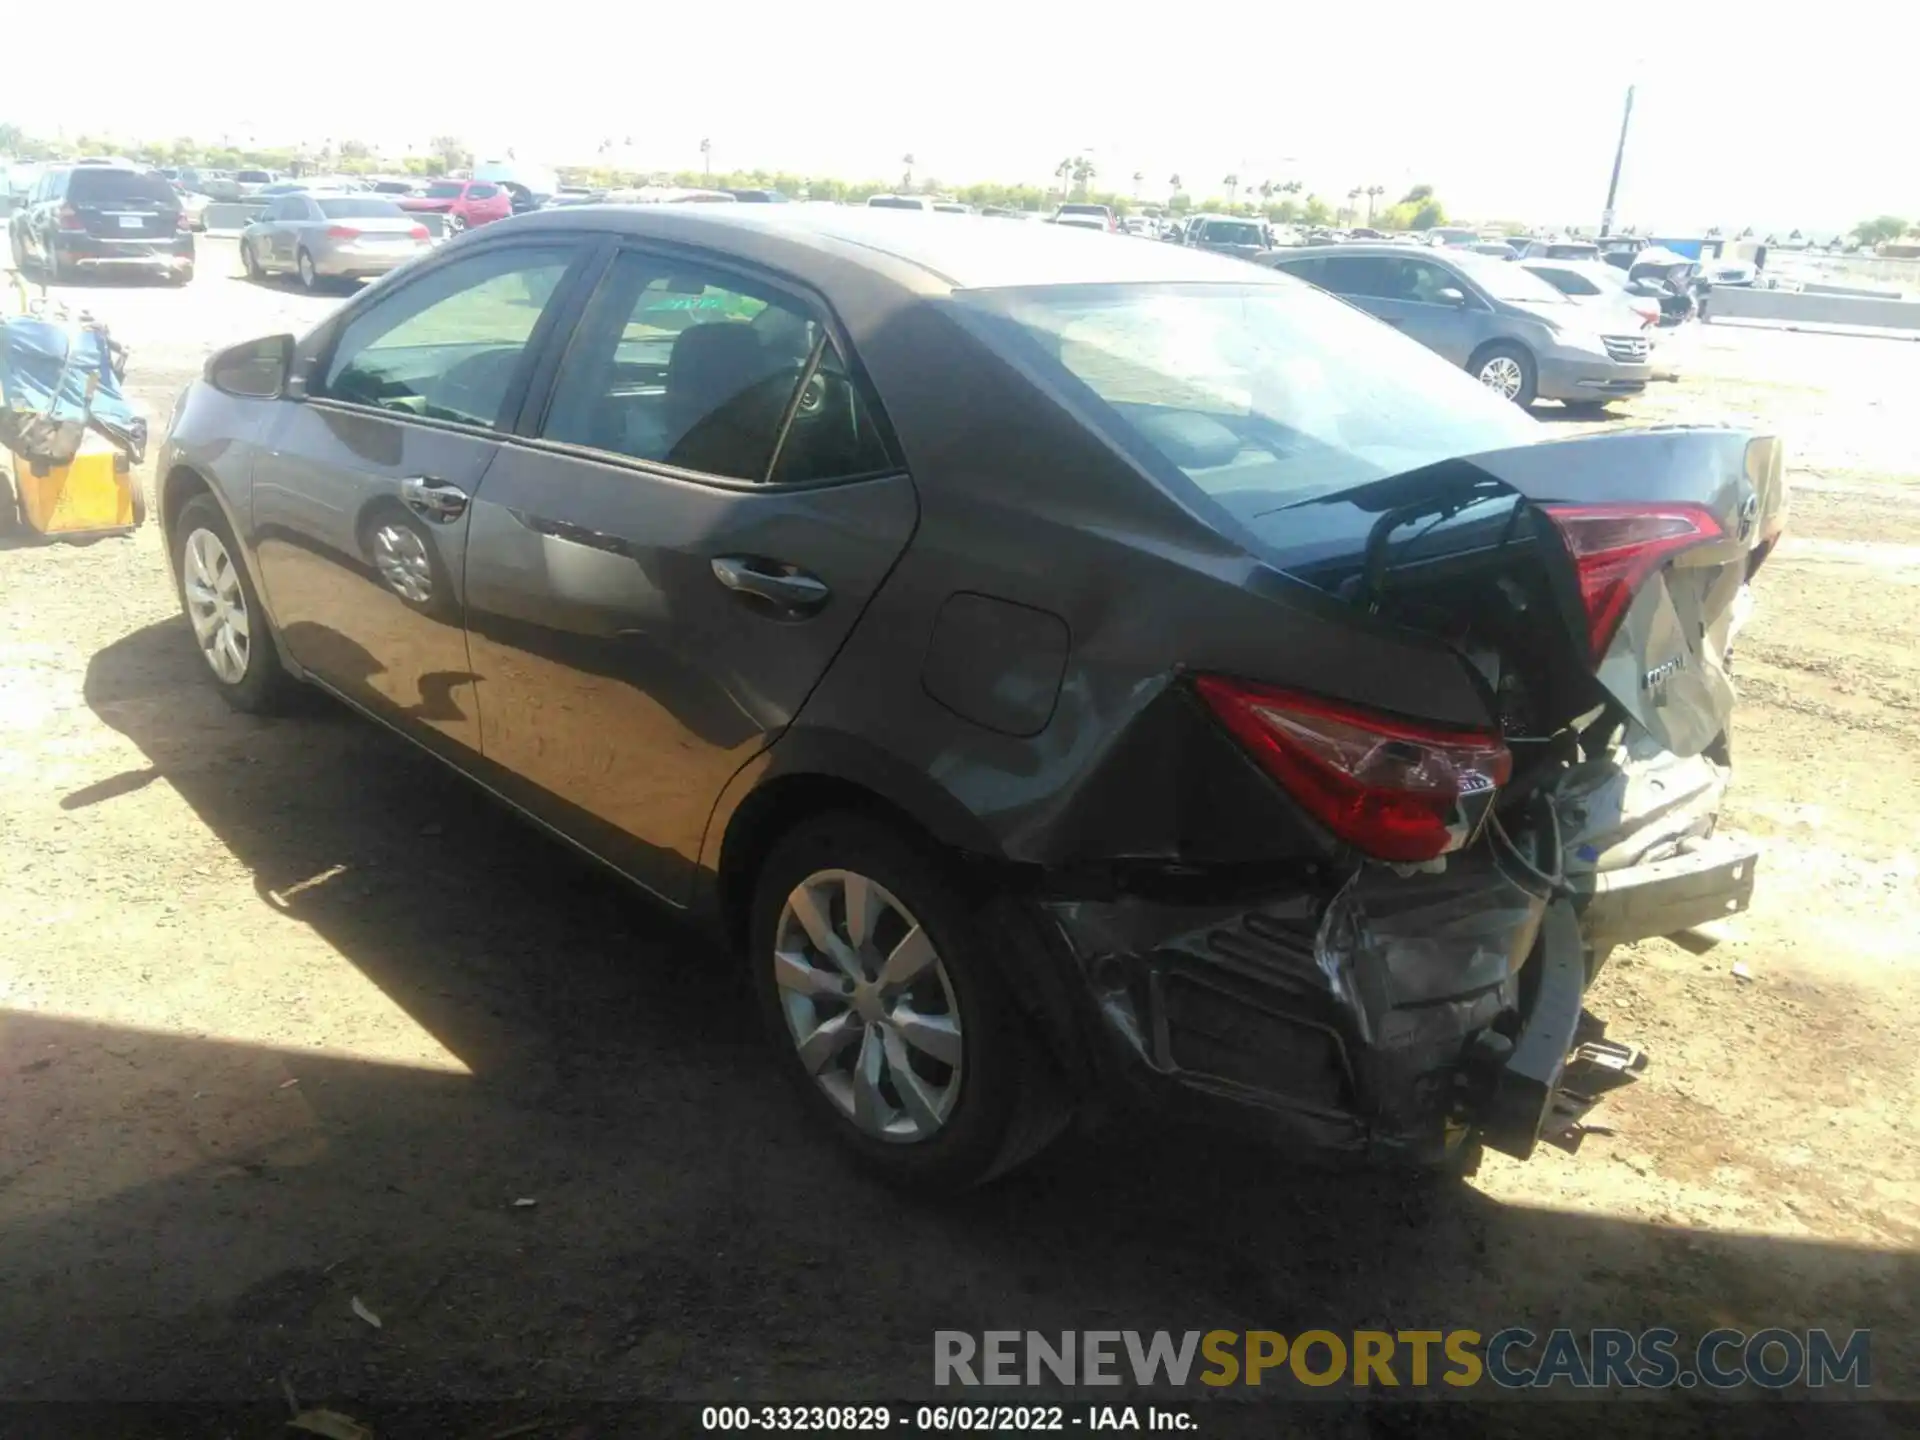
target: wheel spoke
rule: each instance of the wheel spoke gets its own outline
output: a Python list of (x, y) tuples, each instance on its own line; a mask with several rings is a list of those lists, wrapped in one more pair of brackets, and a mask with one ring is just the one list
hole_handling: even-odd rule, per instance
[(862, 1130), (877, 1134), (883, 1129), (890, 1109), (880, 1091), (879, 1087), (886, 1070), (884, 1049), (877, 1027), (869, 1027), (864, 1033), (861, 1049), (856, 1061), (852, 1078), (853, 1118)]
[(237, 604), (227, 612), (225, 617), (229, 628), (240, 640), (251, 638), (248, 617), (243, 605)]
[(876, 887), (864, 876), (850, 873), (845, 879), (843, 887), (846, 915), (845, 923), (847, 938), (856, 951), (869, 942), (878, 914), (880, 903)]
[(219, 624), (218, 612), (212, 602), (193, 597), (188, 609), (189, 617), (197, 640), (204, 648), (209, 644)]
[(884, 988), (896, 988), (909, 984), (926, 970), (937, 958), (930, 941), (922, 928), (916, 925), (888, 955), (879, 978)]
[(846, 1010), (820, 1024), (799, 1047), (800, 1056), (810, 1074), (818, 1075), (826, 1065), (863, 1034), (855, 1013)]
[(904, 1005), (891, 1012), (890, 1022), (905, 1042), (925, 1054), (950, 1066), (960, 1066), (963, 1052), (961, 1031), (955, 1017), (948, 1015), (923, 1015)]
[(821, 904), (817, 892), (809, 885), (803, 884), (795, 889), (789, 897), (789, 906), (815, 947), (849, 978), (859, 982), (862, 978), (856, 958), (843, 940), (833, 931), (827, 911)]
[(937, 1130), (943, 1122), (936, 1097), (912, 1067), (901, 1032), (889, 1028), (883, 1039), (889, 1074), (906, 1114), (923, 1135)]
[(232, 679), (237, 679), (243, 674), (246, 667), (246, 657), (234, 632), (229, 628), (222, 631), (220, 643), (227, 657)]
[(836, 971), (830, 971), (810, 964), (802, 954), (789, 949), (775, 952), (775, 974), (777, 983), (784, 989), (809, 997), (844, 998), (846, 992), (844, 978)]

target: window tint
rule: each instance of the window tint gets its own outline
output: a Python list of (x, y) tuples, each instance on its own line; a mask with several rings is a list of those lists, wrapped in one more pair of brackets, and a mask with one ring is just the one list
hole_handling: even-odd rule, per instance
[(468, 199), (488, 199), (495, 198), (499, 193), (499, 187), (491, 184), (474, 184), (468, 190)]
[(322, 383), (312, 392), (335, 400), (393, 410), (410, 415), (498, 427), (505, 419), (502, 410), (529, 338), (572, 258), (573, 246), (491, 247), (445, 265), (377, 301), (346, 324), (335, 347)]
[(1375, 256), (1323, 256), (1321, 275), (1314, 282), (1339, 295), (1373, 298), (1390, 298), (1394, 295), (1397, 278), (1394, 259)]
[(1396, 298), (1413, 303), (1432, 304), (1445, 304), (1440, 292), (1448, 289), (1465, 293), (1464, 283), (1444, 267), (1428, 261), (1416, 259), (1400, 259), (1391, 262), (1397, 281)]
[(331, 219), (387, 217), (401, 217), (405, 214), (395, 202), (371, 198), (351, 198), (347, 199), (329, 199), (318, 201), (321, 217)]
[[(542, 433), (546, 438), (734, 479), (801, 482), (879, 471), (889, 463), (872, 421), (822, 326), (789, 296), (715, 269), (628, 250), (617, 258), (594, 296), (563, 361)], [(787, 439), (774, 463), (784, 426)]]
[(1601, 293), (1600, 287), (1587, 277), (1568, 270), (1537, 267), (1528, 267), (1559, 290), (1568, 295), (1592, 297)]
[(155, 173), (103, 168), (83, 168), (72, 173), (68, 198), (83, 203), (158, 205), (171, 207), (178, 202), (169, 182)]

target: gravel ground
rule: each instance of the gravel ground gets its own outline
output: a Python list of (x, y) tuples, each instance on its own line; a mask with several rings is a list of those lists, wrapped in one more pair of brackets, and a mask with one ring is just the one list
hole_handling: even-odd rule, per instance
[[(1872, 1327), (1876, 1393), (1919, 1399), (1920, 1158), (1910, 1121), (1916, 1086), (1916, 622), (1920, 620), (1919, 345), (1713, 326), (1686, 335), (1684, 377), (1623, 410), (1621, 419), (1737, 421), (1784, 434), (1796, 487), (1790, 537), (1761, 577), (1758, 615), (1742, 640), (1734, 824), (1766, 842), (1756, 905), (1710, 941), (1648, 943), (1617, 954), (1591, 1005), (1654, 1056), (1647, 1079), (1613, 1098), (1581, 1153), (1488, 1163), (1457, 1192), (1321, 1176), (1218, 1142), (1151, 1134), (1075, 1136), (1010, 1182), (942, 1204), (910, 1203), (857, 1177), (805, 1133), (761, 1055), (749, 1006), (729, 962), (397, 741), (339, 712), (269, 723), (230, 714), (200, 677), (151, 526), (129, 539), (0, 553), (0, 847), (0, 1398), (281, 1402), (283, 1391), (365, 1414), (404, 1400), (528, 1407), (649, 1397), (860, 1402), (928, 1395), (934, 1329), (1477, 1327)], [(162, 426), (176, 391), (219, 343), (312, 322), (338, 300), (240, 281), (230, 246), (209, 240), (187, 291), (116, 284), (77, 292), (134, 348), (130, 385)], [(1718, 1406), (1640, 1410), (1679, 1434), (1713, 1428)], [(1852, 1406), (1822, 1424), (1849, 1431), (1881, 1417)]]

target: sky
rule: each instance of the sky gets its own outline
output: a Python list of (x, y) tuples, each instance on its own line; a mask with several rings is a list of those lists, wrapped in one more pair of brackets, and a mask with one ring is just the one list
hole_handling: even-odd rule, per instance
[(1812, 11), (1682, 6), (1667, 27), (1579, 5), (1497, 7), (1392, 1), (1301, 6), (1204, 0), (1075, 8), (999, 0), (935, 6), (851, 0), (623, 7), (569, 0), (359, 9), (354, 25), (264, 22), (258, 5), (198, 4), (192, 26), (153, 25), (150, 0), (90, 0), (90, 33), (138, 38), (85, 49), (85, 59), (8, 66), (0, 116), (33, 132), (290, 143), (357, 138), (394, 151), (456, 133), (484, 157), (582, 164), (609, 138), (622, 164), (641, 169), (698, 169), (703, 137), (717, 169), (760, 168), (860, 180), (898, 177), (911, 151), (917, 179), (1046, 182), (1062, 157), (1090, 156), (1103, 186), (1162, 200), (1175, 173), (1196, 200), (1224, 192), (1223, 178), (1294, 180), (1337, 205), (1353, 186), (1431, 184), (1454, 214), (1561, 226), (1599, 222), (1628, 84), (1637, 94), (1617, 209), (1621, 221), (1674, 232), (1708, 225), (1841, 230), (1874, 213), (1920, 214), (1920, 177), (1908, 162), (1915, 129), (1906, 73), (1920, 18), (1895, 18), (1912, 7), (1848, 8), (1844, 25), (1824, 28)]

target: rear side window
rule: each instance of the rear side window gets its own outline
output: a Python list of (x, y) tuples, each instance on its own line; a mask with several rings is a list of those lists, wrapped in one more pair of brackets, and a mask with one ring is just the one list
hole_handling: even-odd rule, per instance
[(731, 479), (799, 483), (875, 473), (888, 468), (888, 457), (867, 407), (824, 327), (793, 297), (718, 269), (628, 250), (619, 256), (601, 283), (566, 353), (541, 434), (549, 439)]
[(171, 186), (163, 177), (151, 172), (138, 172), (97, 167), (89, 167), (71, 171), (68, 199), (82, 203), (134, 203), (172, 207), (177, 206), (177, 198)]
[(481, 183), (470, 186), (467, 192), (468, 198), (479, 200), (491, 199), (497, 197), (500, 193), (499, 186)]
[(1395, 294), (1396, 265), (1385, 257), (1367, 256), (1328, 256), (1323, 259), (1320, 277), (1313, 282), (1338, 295), (1377, 298), (1390, 298)]
[(322, 381), (311, 392), (337, 401), (395, 411), (401, 414), (499, 428), (509, 419), (503, 412), (529, 340), (575, 253), (571, 245), (491, 247), (456, 260), (377, 300), (344, 325)]

